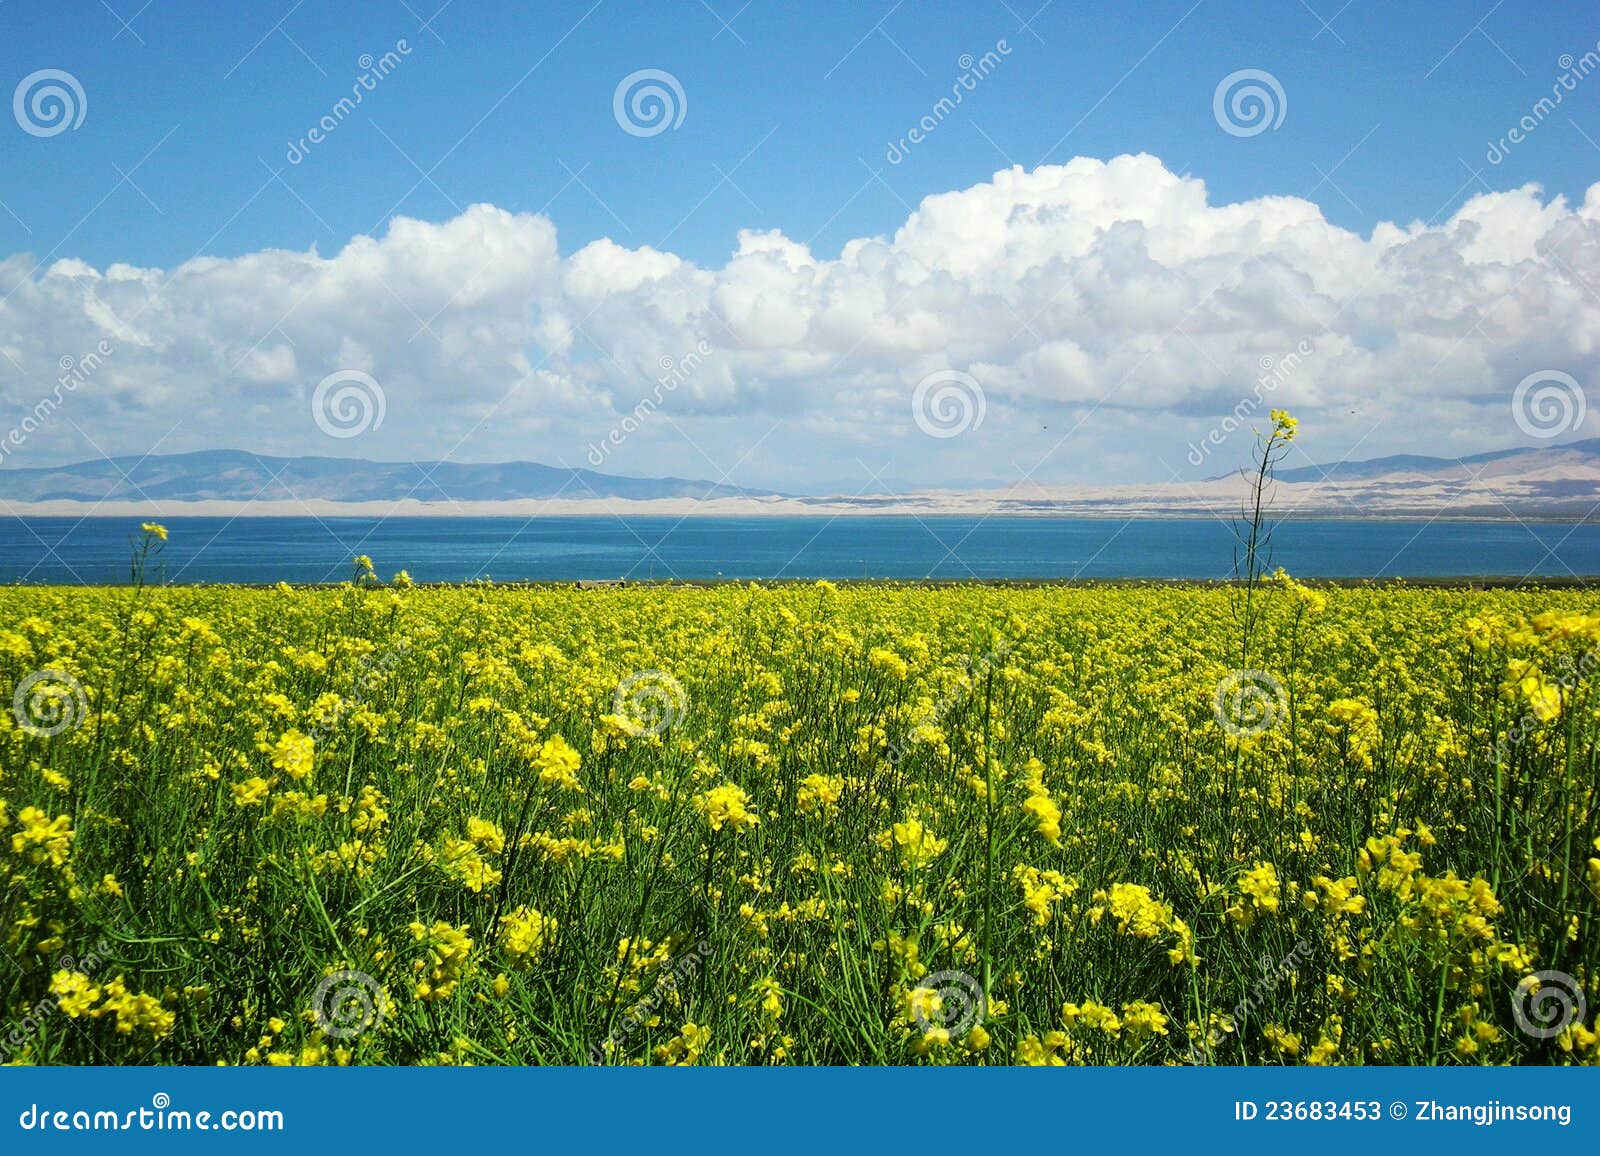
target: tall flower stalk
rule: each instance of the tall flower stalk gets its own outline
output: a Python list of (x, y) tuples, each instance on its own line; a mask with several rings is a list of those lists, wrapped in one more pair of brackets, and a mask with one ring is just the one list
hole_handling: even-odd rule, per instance
[(1270, 562), (1272, 527), (1267, 520), (1275, 469), (1296, 436), (1298, 421), (1283, 410), (1271, 410), (1273, 426), (1265, 436), (1259, 434), (1254, 472), (1245, 474), (1250, 484), (1249, 493), (1240, 513), (1243, 529), (1237, 529), (1234, 553), (1234, 571), (1236, 582), (1242, 584), (1242, 594), (1236, 594), (1233, 610), (1240, 627), (1239, 669), (1248, 668), (1252, 639), (1261, 613), (1257, 593)]

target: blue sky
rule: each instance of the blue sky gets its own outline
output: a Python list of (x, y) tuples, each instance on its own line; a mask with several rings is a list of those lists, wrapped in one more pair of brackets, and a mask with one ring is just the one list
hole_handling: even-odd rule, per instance
[[(484, 203), (519, 219), (548, 218), (561, 260), (606, 237), (628, 253), (658, 249), (711, 274), (727, 265), (744, 231), (775, 231), (819, 261), (836, 261), (853, 238), (892, 238), (926, 197), (985, 185), (996, 171), (1147, 152), (1171, 175), (1202, 181), (1211, 207), (1289, 196), (1315, 203), (1329, 228), (1370, 239), (1379, 222), (1447, 224), (1471, 197), (1539, 185), (1536, 203), (1580, 206), (1600, 170), (1600, 77), (1585, 78), (1495, 165), (1485, 155), (1600, 37), (1600, 11), (1580, 3), (1163, 3), (1127, 4), (738, 2), (528, 4), (429, 0), (227, 6), (181, 0), (31, 3), (0, 2), (0, 89), (44, 68), (71, 73), (86, 96), (81, 126), (36, 136), (5, 120), (0, 136), (0, 248), (15, 280), (69, 258), (103, 273), (116, 263), (171, 271), (198, 258), (250, 259), (272, 249), (334, 257), (360, 234), (382, 239), (396, 215), (441, 225)], [(500, 378), (480, 366), (466, 413), (450, 409), (445, 382), (406, 383), (391, 369), (387, 423), (373, 438), (329, 440), (286, 418), (342, 356), (385, 381), (370, 334), (353, 343), (283, 330), (297, 357), (255, 366), (241, 392), (262, 428), (245, 438), (214, 389), (262, 335), (229, 334), (205, 385), (188, 383), (178, 363), (205, 359), (133, 324), (142, 359), (125, 358), (74, 399), (79, 418), (34, 437), (35, 463), (109, 452), (145, 452), (185, 409), (184, 389), (202, 391), (162, 450), (251, 441), (249, 449), (398, 456), (578, 458), (650, 389), (650, 375), (628, 369), (694, 348), (693, 324), (647, 355), (623, 329), (591, 334), (578, 316), (551, 322), (567, 336), (549, 341), (550, 296), (529, 290), (531, 340), (500, 334), (527, 355)], [(992, 367), (981, 436), (907, 443), (883, 476), (914, 484), (1005, 484), (996, 449), (1038, 456), (1052, 441), (1034, 434), (1080, 422), (1098, 447), (1093, 454), (1055, 454), (1034, 480), (1161, 479), (1252, 379), (1214, 348), (1216, 379), (1190, 397), (1157, 383), (1153, 405), (1091, 404), (1088, 387), (1056, 389), (1006, 334), (1007, 356), (965, 338), (959, 372)], [(705, 442), (750, 449), (771, 417), (817, 452), (809, 477), (767, 441), (740, 466), (753, 482), (847, 484), (876, 434), (851, 423), (850, 392), (882, 400), (885, 366), (852, 377), (848, 342), (813, 371), (818, 397), (794, 385), (819, 313), (784, 365), (745, 360), (673, 396), (678, 411), (604, 466), (617, 472), (709, 472)], [(1367, 437), (1360, 449), (1465, 452), (1517, 441), (1515, 425), (1478, 421), (1497, 367), (1468, 389), (1447, 362), (1440, 392), (1465, 398), (1422, 445), (1395, 420)], [(625, 133), (612, 113), (618, 81), (643, 68), (672, 74), (685, 96), (681, 125), (648, 137)], [(1283, 91), (1282, 123), (1252, 136), (1224, 131), (1213, 110), (1218, 82), (1243, 68), (1271, 74)], [(1328, 365), (1282, 397), (1329, 410), (1320, 458), (1353, 448), (1380, 391), (1345, 397)], [(24, 411), (50, 379), (45, 370), (95, 334), (62, 327), (57, 350), (31, 347), (19, 332), (0, 366), (0, 397)], [(396, 66), (296, 164), (285, 155), (358, 81), (364, 53), (378, 58), (405, 41)], [(384, 287), (417, 322), (460, 304), (461, 283), (435, 299), (440, 262), (421, 261)], [(965, 53), (999, 62), (895, 164), (885, 154), (958, 83)], [(1558, 349), (1529, 329), (1526, 366), (1590, 377), (1584, 345)], [(482, 418), (518, 377), (550, 391), (551, 404)], [(1127, 430), (1161, 428), (1162, 467), (1126, 449)], [(906, 391), (924, 377), (936, 352), (924, 339), (907, 352)], [(1155, 212), (1143, 203), (1093, 218), (1098, 231)], [(1568, 259), (1547, 271), (1579, 294), (1588, 277)], [(1023, 327), (1036, 352), (1066, 339), (1043, 324)], [(27, 318), (14, 280), (0, 335)], [(1450, 313), (1467, 334), (1488, 307), (1482, 302)], [(1309, 278), (1337, 307), (1365, 300)], [(429, 443), (439, 429), (460, 429), (460, 447)], [(767, 346), (734, 323), (742, 353)], [(1079, 213), (1073, 199), (1028, 212)], [(716, 289), (684, 310), (719, 308)], [(443, 334), (436, 355), (447, 368), (453, 342)], [(635, 290), (634, 273), (620, 273), (615, 292)], [(148, 322), (167, 306), (135, 306)]]
[[(1556, 75), (1558, 57), (1600, 40), (1600, 12), (1583, 3), (1407, 3), (1140, 3), (1065, 4), (1034, 1), (947, 3), (629, 3), (536, 4), (455, 0), (435, 16), (439, 1), (230, 5), (153, 0), (127, 29), (99, 3), (7, 1), (0, 9), (0, 58), (8, 81), (46, 65), (71, 71), (85, 85), (90, 107), (83, 129), (46, 143), (6, 133), (0, 196), (31, 229), (0, 213), (0, 248), (42, 252), (70, 230), (147, 151), (175, 130), (132, 178), (163, 213), (123, 185), (61, 245), (57, 255), (165, 266), (197, 254), (230, 255), (270, 247), (330, 249), (400, 213), (438, 220), (477, 200), (553, 216), (569, 249), (604, 235), (634, 244), (662, 242), (701, 262), (724, 259), (739, 228), (779, 228), (832, 253), (847, 239), (892, 231), (923, 195), (967, 186), (1006, 166), (1144, 151), (1205, 179), (1215, 200), (1310, 193), (1332, 221), (1366, 233), (1378, 220), (1432, 219), (1478, 189), (1463, 161), (1501, 190), (1530, 180), (1577, 198), (1600, 170), (1600, 151), (1563, 118), (1494, 168), (1484, 153)], [(689, 98), (683, 126), (640, 147), (617, 132), (610, 110), (615, 81), (643, 66), (676, 74)], [(288, 149), (360, 76), (359, 59), (407, 39), (413, 53), (337, 138), (257, 196)], [(1288, 107), (1283, 129), (1245, 140), (1217, 132), (1210, 106), (1216, 80), (1240, 67), (1265, 68), (1285, 84)], [(979, 55), (1005, 38), (1013, 53), (962, 114), (898, 166), (885, 153), (956, 79), (962, 53)], [(1564, 112), (1600, 140), (1600, 92)], [(110, 7), (131, 18), (144, 0), (115, 0)]]

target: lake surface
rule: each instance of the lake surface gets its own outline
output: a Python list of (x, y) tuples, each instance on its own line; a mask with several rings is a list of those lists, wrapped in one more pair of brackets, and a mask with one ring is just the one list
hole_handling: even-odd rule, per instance
[[(1141, 520), (939, 517), (817, 517), (780, 518), (235, 518), (176, 518), (166, 521), (171, 537), (158, 561), (159, 577), (170, 582), (333, 583), (349, 578), (354, 555), (371, 555), (382, 578), (404, 568), (416, 581), (619, 579), (923, 578), (958, 579), (1170, 578), (1213, 579), (1230, 576), (1234, 542), (1230, 528), (1215, 520)], [(1303, 577), (1600, 576), (1600, 524), (1289, 521), (1276, 526), (1271, 562)], [(138, 521), (124, 518), (0, 518), (0, 583), (124, 583)]]

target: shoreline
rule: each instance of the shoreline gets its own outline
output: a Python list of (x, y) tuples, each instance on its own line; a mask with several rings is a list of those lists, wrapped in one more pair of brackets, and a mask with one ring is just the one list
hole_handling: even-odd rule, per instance
[[(354, 502), (324, 500), (255, 502), (185, 501), (88, 502), (69, 500), (23, 503), (0, 502), (0, 519), (72, 518), (86, 520), (276, 519), (309, 518), (324, 520), (465, 519), (547, 520), (618, 517), (715, 520), (807, 518), (1034, 519), (1161, 522), (1235, 519), (1241, 512), (1232, 506), (1201, 504), (1186, 506), (1133, 502), (1122, 504), (1015, 500), (1005, 503), (955, 500), (789, 498), (781, 499), (521, 499), (509, 501), (441, 503), (414, 500)], [(1320, 507), (1291, 508), (1273, 518), (1280, 522), (1434, 522), (1517, 525), (1531, 521), (1550, 525), (1600, 524), (1600, 512), (1586, 502), (1550, 506), (1464, 505), (1459, 509), (1434, 504), (1358, 510)]]

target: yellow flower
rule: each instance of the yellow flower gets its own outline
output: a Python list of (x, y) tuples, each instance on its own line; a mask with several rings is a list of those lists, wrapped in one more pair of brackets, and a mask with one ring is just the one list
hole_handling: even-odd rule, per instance
[(1099, 1030), (1111, 1035), (1120, 1034), (1124, 1025), (1112, 1008), (1100, 1004), (1093, 1000), (1089, 1000), (1080, 1005), (1070, 1002), (1064, 1004), (1062, 1010), (1062, 1020), (1069, 1029), (1081, 1025), (1087, 1028)]
[[(1337, 881), (1319, 874), (1314, 880), (1315, 887), (1322, 892), (1320, 907), (1329, 914), (1360, 914), (1365, 910), (1366, 898), (1356, 893), (1357, 878), (1351, 875)], [(1319, 899), (1312, 890), (1308, 889), (1302, 893), (1302, 901), (1309, 907), (1319, 906)]]
[(168, 538), (168, 531), (163, 525), (151, 522), (146, 522), (141, 524), (141, 531), (153, 538), (165, 542)]
[(581, 765), (581, 755), (561, 736), (556, 734), (542, 744), (534, 761), (534, 765), (542, 782), (553, 783), (562, 788), (582, 792), (582, 787), (576, 775)]
[(1122, 1025), (1124, 1030), (1134, 1036), (1157, 1035), (1167, 1035), (1168, 1018), (1161, 1010), (1159, 1005), (1140, 1000), (1126, 1003), (1122, 1007)]
[(1012, 877), (1022, 890), (1025, 907), (1033, 913), (1035, 924), (1041, 927), (1047, 925), (1053, 913), (1053, 907), (1062, 897), (1071, 895), (1077, 891), (1079, 885), (1053, 870), (1041, 870), (1025, 865), (1019, 865), (1013, 869)]
[(497, 854), (504, 850), (505, 841), (503, 833), (498, 826), (491, 821), (476, 817), (468, 818), (467, 829), (468, 837), (476, 846)]
[(1539, 721), (1548, 722), (1559, 716), (1562, 710), (1563, 700), (1560, 686), (1537, 673), (1526, 676), (1519, 680), (1519, 689), (1529, 708)]
[(1329, 715), (1337, 721), (1348, 726), (1357, 726), (1377, 718), (1376, 712), (1360, 700), (1351, 698), (1342, 698), (1330, 702), (1327, 708)]
[(1107, 905), (1091, 908), (1091, 916), (1097, 921), (1107, 910), (1117, 921), (1118, 931), (1143, 939), (1154, 938), (1169, 928), (1172, 920), (1172, 909), (1155, 898), (1146, 886), (1133, 884), (1117, 883), (1112, 885), (1109, 894), (1097, 891), (1094, 897)]
[(1047, 841), (1058, 848), (1061, 844), (1061, 809), (1048, 794), (1033, 794), (1022, 805), (1022, 810), (1036, 820), (1038, 833)]
[(909, 817), (906, 821), (892, 824), (889, 831), (880, 833), (878, 837), (879, 844), (886, 850), (897, 849), (900, 862), (904, 867), (915, 870), (927, 867), (947, 849), (948, 841), (938, 837), (919, 820)]
[(92, 1007), (101, 998), (101, 989), (93, 983), (89, 976), (80, 972), (60, 970), (53, 974), (50, 989), (59, 1009), (70, 1018), (80, 1018), (90, 1013)]
[(1048, 1042), (1035, 1035), (1028, 1035), (1018, 1042), (1016, 1054), (1016, 1063), (1020, 1066), (1065, 1066), (1067, 1061), (1056, 1053), (1056, 1049), (1062, 1045), (1058, 1042)]
[(61, 868), (66, 865), (75, 835), (70, 815), (61, 815), (52, 820), (45, 812), (35, 807), (24, 807), (17, 815), (17, 822), (23, 829), (12, 836), (11, 845), (14, 854), (25, 855), (35, 864), (49, 862), (52, 867)]
[(456, 927), (446, 921), (436, 920), (430, 927), (418, 922), (410, 923), (409, 929), (415, 941), (424, 946), (425, 952), (416, 969), (421, 975), (414, 988), (415, 998), (425, 1002), (437, 1002), (450, 999), (455, 993), (465, 972), (473, 946), (467, 926)]
[(809, 814), (831, 810), (838, 802), (842, 795), (844, 787), (844, 781), (841, 777), (812, 774), (801, 780), (796, 794), (796, 806), (801, 813)]
[(1301, 1036), (1297, 1033), (1292, 1033), (1275, 1024), (1268, 1024), (1263, 1029), (1263, 1036), (1276, 1051), (1284, 1055), (1295, 1056), (1299, 1055), (1301, 1048)]
[(522, 905), (502, 917), (500, 923), (502, 931), (501, 946), (519, 967), (536, 962), (556, 933), (557, 924), (555, 919), (543, 915), (535, 909)]
[(769, 976), (758, 980), (753, 984), (751, 989), (758, 999), (760, 1011), (767, 1017), (774, 1020), (782, 1017), (783, 1007), (781, 998), (782, 990), (781, 986), (775, 978)]
[(502, 874), (483, 859), (476, 845), (469, 841), (447, 837), (441, 852), (443, 866), (447, 873), (458, 879), (467, 890), (476, 893), (498, 886), (502, 879)]
[(314, 761), (314, 739), (296, 730), (291, 730), (284, 733), (273, 746), (269, 748), (271, 765), (298, 781), (305, 780), (312, 772)]
[(886, 672), (898, 680), (903, 680), (909, 672), (909, 667), (905, 660), (891, 650), (884, 648), (873, 648), (869, 654), (869, 664), (873, 669)]
[(165, 1036), (175, 1024), (175, 1014), (163, 1008), (160, 1000), (148, 994), (131, 992), (126, 988), (123, 977), (119, 975), (104, 986), (104, 1003), (89, 1014), (97, 1018), (109, 1013), (114, 1016), (114, 1030), (121, 1034), (130, 1034), (139, 1028), (158, 1038)]
[(683, 1025), (678, 1036), (654, 1050), (657, 1061), (670, 1066), (685, 1066), (695, 1064), (710, 1041), (710, 1029), (690, 1022)]
[(705, 818), (712, 831), (719, 831), (726, 825), (736, 829), (756, 826), (759, 822), (758, 816), (748, 810), (750, 799), (744, 790), (736, 784), (722, 784), (694, 797), (693, 802), (695, 807)]
[(1280, 883), (1273, 863), (1258, 863), (1242, 876), (1239, 883), (1239, 898), (1227, 911), (1230, 917), (1240, 924), (1248, 926), (1261, 914), (1276, 912), (1280, 905)]
[(231, 790), (234, 803), (241, 807), (259, 805), (268, 793), (270, 785), (266, 779), (259, 777), (254, 777), (232, 785)]

